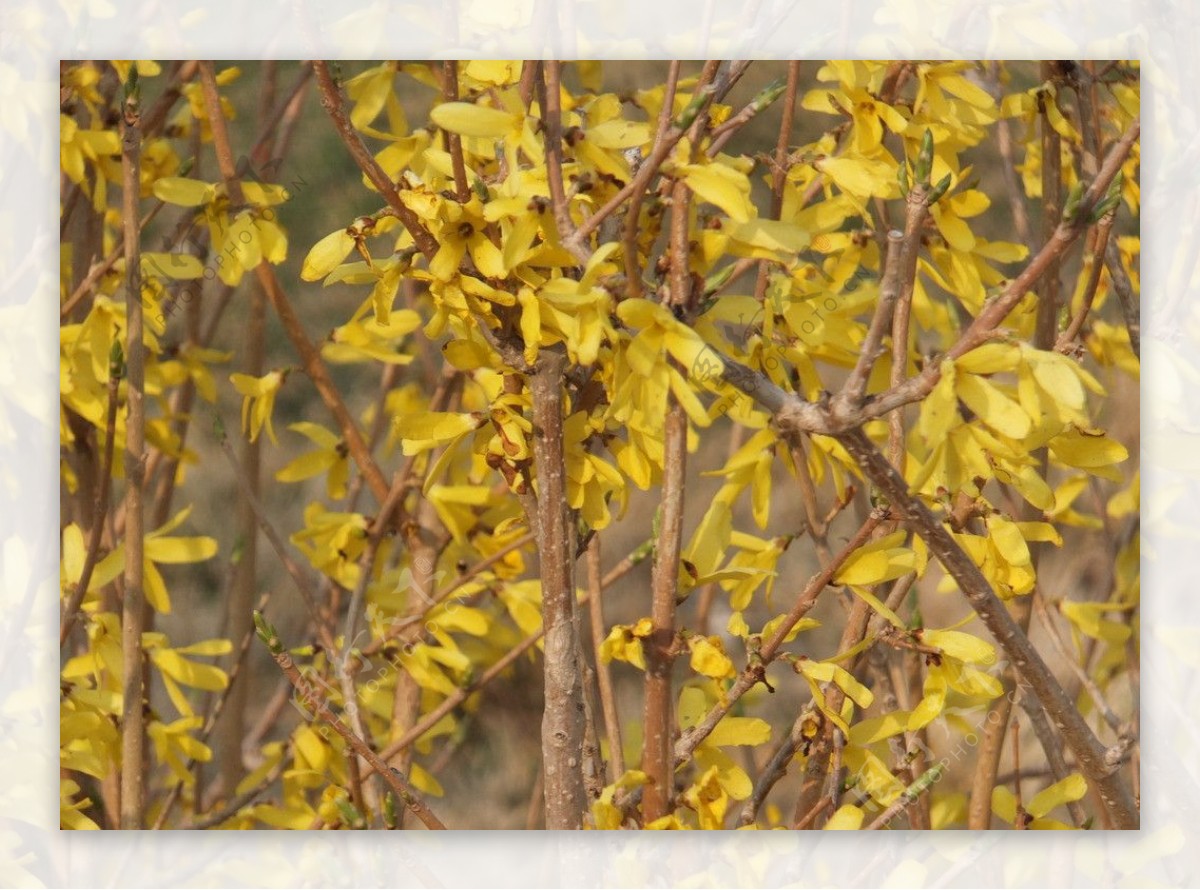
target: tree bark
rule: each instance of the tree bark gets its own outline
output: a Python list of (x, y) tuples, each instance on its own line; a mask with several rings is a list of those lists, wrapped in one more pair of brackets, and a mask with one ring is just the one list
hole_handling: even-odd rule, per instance
[(575, 616), (574, 539), (571, 513), (567, 506), (561, 392), (566, 360), (562, 353), (543, 351), (531, 380), (534, 422), (534, 460), (537, 482), (537, 525), (545, 632), (544, 655), (544, 707), (542, 739), (546, 825), (547, 829), (579, 829), (587, 806), (581, 764), (585, 726), (583, 694)]

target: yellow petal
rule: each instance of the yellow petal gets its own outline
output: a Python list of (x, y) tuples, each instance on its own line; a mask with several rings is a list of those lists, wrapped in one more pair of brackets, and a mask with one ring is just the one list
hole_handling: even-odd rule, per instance
[(945, 655), (967, 662), (989, 665), (996, 662), (995, 648), (989, 643), (965, 632), (946, 630), (925, 630), (921, 637), (923, 643), (940, 649)]
[(651, 133), (647, 124), (617, 118), (601, 123), (587, 129), (586, 139), (600, 148), (621, 150), (641, 146), (650, 141)]
[(228, 683), (228, 678), (225, 672), (214, 666), (201, 664), (184, 658), (173, 650), (167, 649), (151, 650), (150, 656), (155, 665), (166, 675), (185, 685), (210, 691), (219, 691), (224, 689)]
[(1049, 446), (1055, 457), (1062, 462), (1074, 467), (1084, 469), (1096, 469), (1124, 461), (1128, 456), (1128, 451), (1123, 445), (1109, 438), (1101, 431), (1086, 431), (1072, 427), (1050, 441)]
[(748, 222), (754, 214), (754, 208), (750, 200), (750, 182), (744, 174), (723, 164), (713, 163), (707, 165), (695, 164), (683, 165), (680, 170), (687, 185), (699, 197), (723, 210), (729, 217), (738, 222)]
[(201, 562), (208, 559), (216, 554), (218, 545), (215, 539), (206, 536), (188, 537), (158, 537), (150, 536), (145, 539), (144, 550), (146, 557), (158, 563), (177, 564)]
[(735, 673), (732, 661), (725, 653), (719, 637), (698, 637), (688, 641), (691, 648), (690, 667), (700, 674), (716, 679), (721, 679), (729, 677)]
[(215, 195), (215, 185), (201, 181), (179, 177), (164, 177), (159, 179), (154, 183), (153, 192), (157, 198), (165, 202), (179, 206), (198, 206), (210, 203)]
[(1035, 795), (1026, 808), (1029, 813), (1036, 818), (1043, 817), (1060, 805), (1082, 799), (1087, 793), (1087, 782), (1079, 773), (1075, 773), (1070, 776), (1052, 785)]
[(355, 245), (354, 238), (342, 228), (324, 237), (311, 248), (303, 263), (300, 277), (306, 281), (315, 281), (323, 278), (340, 265)]
[(764, 744), (771, 738), (770, 724), (760, 718), (733, 717), (727, 716), (721, 720), (705, 740), (705, 744), (717, 747), (746, 745), (753, 746)]
[(957, 378), (956, 392), (965, 404), (986, 424), (997, 432), (1014, 439), (1024, 438), (1029, 433), (1031, 426), (1031, 419), (1018, 403), (1009, 398), (1002, 391), (982, 377), (969, 374), (963, 374)]
[(424, 412), (399, 416), (394, 421), (397, 430), (404, 439), (442, 441), (451, 439), (460, 434), (477, 428), (481, 421), (473, 415), (448, 412)]
[(824, 830), (856, 830), (860, 829), (864, 820), (864, 812), (860, 807), (850, 804), (844, 804), (829, 819), (824, 826)]
[(464, 102), (448, 102), (436, 106), (430, 113), (431, 120), (440, 128), (465, 136), (501, 138), (514, 131), (520, 123), (520, 117), (506, 112)]

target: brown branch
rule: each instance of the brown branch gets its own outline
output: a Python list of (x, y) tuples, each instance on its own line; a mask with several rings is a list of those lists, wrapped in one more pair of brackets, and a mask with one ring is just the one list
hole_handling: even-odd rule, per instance
[(1140, 311), (1139, 304), (1134, 295), (1130, 279), (1121, 262), (1120, 254), (1114, 242), (1110, 240), (1105, 250), (1105, 261), (1112, 285), (1118, 296), (1133, 352), (1140, 360)]
[(542, 108), (547, 181), (557, 230), (562, 242), (582, 264), (586, 264), (589, 257), (588, 251), (574, 238), (574, 229), (563, 181), (563, 149), (561, 95), (561, 62), (547, 60), (542, 65), (544, 77), (537, 80), (537, 88)]
[(285, 544), (271, 523), (261, 502), (224, 432), (223, 424), (219, 424), (218, 443), (229, 463), (246, 502), (252, 511), (260, 528), (300, 594), (311, 619), (315, 626), (323, 646), (329, 651), (335, 651), (334, 641), (321, 617), (316, 595), (311, 584), (298, 565), (289, 555)]
[(906, 233), (891, 229), (887, 234), (887, 251), (876, 310), (864, 341), (861, 345), (857, 361), (836, 401), (849, 405), (858, 405), (862, 402), (873, 366), (884, 352), (883, 337), (891, 329), (895, 304), (901, 289), (901, 256), (906, 244)]
[[(309, 340), (269, 264), (265, 260), (253, 269), (299, 355), (304, 369), (338, 423), (351, 455), (379, 502), (383, 502), (387, 497), (389, 485), (373, 459), (353, 418), (346, 407), (317, 350)], [(201, 79), (205, 104), (209, 115), (219, 167), (230, 194), (230, 200), (236, 205), (244, 202), (224, 119), (220, 110), (219, 97), (212, 62), (202, 62)], [(321, 63), (315, 63), (319, 80), (329, 78)]]
[(576, 628), (574, 519), (567, 505), (561, 398), (566, 356), (556, 350), (543, 350), (530, 383), (534, 427), (533, 448), (537, 487), (538, 546), (543, 598), (545, 703), (542, 728), (542, 745), (547, 829), (580, 829), (587, 805), (579, 759), (584, 736), (583, 689)]
[(1138, 811), (1127, 789), (1112, 767), (1105, 762), (1105, 751), (1028, 638), (1004, 606), (980, 570), (923, 502), (909, 492), (907, 485), (860, 429), (838, 435), (839, 440), (877, 488), (907, 519), (955, 581), (966, 598), (1008, 657), (1014, 669), (1031, 688), (1075, 755), (1087, 782), (1097, 789), (1114, 824), (1120, 828), (1137, 828)]
[[(922, 232), (928, 212), (928, 189), (926, 183), (915, 183), (906, 198), (906, 211), (899, 265), (900, 284), (892, 318), (892, 359), (890, 386), (897, 387), (907, 378), (910, 343), (910, 327), (911, 311)], [(895, 410), (889, 416), (889, 455), (892, 463), (903, 471), (904, 463), (904, 410)]]
[(120, 828), (127, 830), (143, 828), (145, 797), (145, 716), (146, 696), (142, 642), (146, 604), (143, 573), (144, 561), (145, 412), (145, 357), (139, 216), (141, 133), (137, 86), (125, 98), (122, 119), (122, 209), (126, 267), (126, 317), (127, 409), (124, 466), (126, 482), (124, 591), (121, 638), (123, 659), (121, 738)]
[(791, 629), (812, 609), (820, 595), (847, 559), (870, 538), (871, 534), (887, 515), (884, 511), (874, 510), (848, 543), (834, 556), (831, 562), (813, 577), (797, 597), (795, 603), (771, 638), (764, 643), (757, 656), (753, 657), (720, 702), (714, 705), (696, 725), (683, 732), (675, 747), (676, 764), (685, 762), (741, 697), (751, 688), (764, 680), (766, 667), (774, 660)]
[[(471, 193), (467, 178), (461, 138), (459, 134), (448, 131), (443, 131), (446, 148), (451, 157), (455, 188), (455, 197), (462, 204), (470, 200)], [(443, 99), (447, 102), (456, 102), (459, 97), (457, 60), (445, 60), (442, 67)]]
[(438, 243), (422, 224), (416, 214), (404, 204), (396, 187), (371, 153), (345, 113), (339, 91), (330, 74), (326, 61), (314, 60), (313, 65), (321, 95), (321, 104), (331, 119), (339, 135), (356, 163), (396, 213), (397, 217), (411, 235), (416, 246), (429, 260), (438, 252)]
[(682, 534), (687, 427), (687, 418), (681, 406), (672, 403), (666, 418), (664, 440), (664, 462), (661, 518), (652, 574), (651, 633), (647, 640), (644, 703), (644, 742), (641, 769), (649, 776), (643, 799), (643, 819), (648, 822), (666, 815), (672, 810), (674, 765), (672, 750), (674, 730), (671, 672), (674, 660), (675, 619)]
[[(1063, 757), (1060, 742), (1055, 736), (1044, 711), (1034, 696), (1026, 694), (1021, 694), (1018, 702), (1025, 712), (1044, 752), (1052, 775), (1055, 781), (1066, 779), (1070, 773)], [(1082, 828), (1088, 817), (1078, 800), (1066, 803), (1068, 810), (1076, 827)], [(1025, 777), (1030, 778), (1030, 774), (1026, 772)]]
[(1054, 347), (1059, 352), (1069, 352), (1078, 338), (1087, 317), (1093, 306), (1105, 260), (1104, 259), (1114, 219), (1112, 212), (1102, 217), (1094, 231), (1094, 246), (1089, 269), (1089, 274), (1079, 307), (1065, 329), (1058, 337)]
[(609, 782), (615, 782), (624, 774), (625, 768), (619, 715), (609, 666), (601, 657), (601, 647), (607, 635), (602, 602), (603, 580), (601, 576), (601, 552), (600, 537), (597, 533), (590, 541), (587, 552), (588, 587), (589, 591), (588, 603), (598, 691), (609, 748)]

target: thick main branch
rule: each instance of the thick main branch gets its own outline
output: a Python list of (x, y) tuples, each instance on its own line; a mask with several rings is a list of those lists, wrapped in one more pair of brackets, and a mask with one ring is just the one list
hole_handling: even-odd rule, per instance
[(530, 382), (534, 417), (533, 453), (537, 482), (537, 514), (538, 544), (543, 598), (545, 699), (542, 730), (542, 742), (547, 829), (579, 829), (587, 806), (581, 764), (585, 726), (583, 692), (575, 619), (574, 538), (572, 518), (567, 502), (561, 395), (566, 359), (562, 353), (547, 350), (542, 353)]

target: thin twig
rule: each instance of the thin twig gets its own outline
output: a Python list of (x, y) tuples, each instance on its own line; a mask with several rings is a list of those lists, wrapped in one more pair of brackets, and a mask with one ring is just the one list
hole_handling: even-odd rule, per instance
[(312, 65), (316, 74), (322, 104), (355, 162), (396, 213), (397, 217), (412, 237), (417, 247), (428, 259), (432, 259), (438, 250), (439, 244), (422, 224), (416, 214), (403, 202), (395, 185), (370, 152), (346, 115), (338, 88), (333, 81), (325, 61), (313, 60)]
[(784, 84), (772, 84), (766, 90), (719, 126), (713, 129), (711, 142), (706, 152), (708, 157), (714, 158), (732, 137), (751, 120), (771, 106), (785, 90), (787, 95), (780, 131), (779, 143), (783, 145), (782, 155), (777, 146), (776, 161), (781, 166), (786, 160), (786, 148), (790, 137), (799, 62), (789, 62), (789, 74)]
[[(544, 627), (525, 638), (484, 672), (477, 680), (459, 689), (447, 698), (383, 751), (381, 757), (386, 761), (407, 748), (444, 717), (502, 673), (523, 654), (543, 639), (545, 632)], [(601, 588), (606, 589), (628, 573), (650, 554), (653, 542), (646, 542), (610, 570), (601, 581)], [(590, 597), (585, 593), (580, 599), (580, 605), (585, 605)]]
[[(113, 266), (125, 253), (125, 243), (122, 239), (109, 253), (102, 261), (91, 268), (86, 276), (79, 284), (60, 308), (60, 321), (67, 319), (72, 311)], [(143, 231), (165, 206), (165, 202), (159, 201), (142, 219), (138, 226)]]
[(1129, 337), (1132, 351), (1140, 360), (1140, 306), (1133, 293), (1131, 281), (1122, 264), (1120, 253), (1115, 243), (1110, 239), (1105, 252), (1105, 263), (1110, 275), (1110, 280), (1118, 296)]
[(381, 757), (373, 751), (370, 745), (348, 727), (329, 707), (325, 700), (301, 675), (291, 656), (284, 648), (276, 635), (270, 634), (263, 637), (275, 661), (298, 693), (298, 702), (309, 709), (315, 718), (327, 723), (345, 740), (355, 754), (363, 758), (415, 815), (431, 830), (444, 830), (445, 826), (428, 807), (414, 788), (396, 770), (389, 767)]
[(754, 824), (757, 819), (758, 813), (770, 792), (783, 776), (799, 748), (803, 737), (800, 731), (809, 713), (807, 707), (795, 720), (789, 732), (780, 741), (759, 776), (739, 815), (739, 824), (744, 826)]
[(861, 404), (873, 366), (884, 351), (883, 338), (892, 327), (894, 307), (901, 290), (901, 256), (906, 243), (906, 233), (891, 229), (887, 234), (887, 251), (876, 310), (865, 338), (860, 348), (859, 357), (843, 388), (841, 396), (848, 403), (854, 405)]
[[(251, 614), (257, 586), (259, 544), (256, 511), (245, 496), (237, 500), (234, 520), (241, 545), (241, 555), (235, 567), (233, 582), (230, 586), (224, 636), (229, 639), (240, 639), (253, 632)], [(249, 687), (242, 683), (233, 692), (216, 739), (220, 756), (218, 773), (226, 788), (233, 787), (243, 770), (241, 744), (244, 734), (249, 694)], [(244, 303), (246, 315), (242, 373), (254, 378), (262, 377), (265, 364), (265, 347), (266, 301), (260, 286), (251, 288)], [(256, 500), (262, 496), (262, 439), (243, 438), (240, 443), (241, 451), (240, 466), (248, 490)]]
[(126, 319), (127, 407), (124, 467), (126, 479), (124, 593), (121, 636), (123, 659), (121, 744), (120, 827), (126, 830), (143, 828), (145, 797), (145, 698), (142, 639), (146, 602), (143, 584), (144, 552), (145, 421), (145, 357), (139, 216), (141, 134), (138, 89), (132, 82), (124, 100), (122, 120), (122, 210), (126, 265)]
[[(466, 203), (470, 198), (471, 193), (467, 178), (461, 138), (459, 134), (448, 131), (443, 131), (445, 146), (451, 158), (455, 187), (455, 197), (461, 203)], [(443, 97), (446, 102), (454, 102), (458, 100), (458, 63), (454, 60), (445, 60), (442, 65)]]
[(940, 761), (923, 774), (911, 785), (886, 809), (867, 826), (867, 830), (878, 830), (884, 827), (902, 810), (910, 806), (927, 790), (940, 779), (945, 767)]
[(1097, 708), (1108, 725), (1119, 735), (1123, 733), (1124, 729), (1122, 722), (1112, 709), (1103, 693), (1087, 672), (1070, 653), (1048, 609), (1044, 598), (1037, 589), (1031, 594), (1033, 598), (1033, 608), (1046, 631), (1055, 649), (1074, 674)]
[(869, 537), (886, 516), (885, 511), (875, 510), (847, 543), (822, 570), (815, 575), (798, 595), (796, 601), (770, 639), (765, 642), (757, 655), (753, 657), (724, 696), (696, 725), (684, 731), (675, 746), (676, 764), (685, 762), (699, 745), (746, 692), (765, 678), (765, 669), (775, 658), (792, 628), (812, 609), (821, 593), (844, 563)]
[[(795, 107), (799, 83), (800, 61), (789, 61), (788, 72), (781, 120), (776, 142), (772, 175), (771, 218), (778, 220), (782, 212), (784, 189), (789, 168), (789, 146), (793, 127)], [(769, 278), (769, 262), (759, 261), (754, 296), (760, 304), (765, 296)]]
[[(379, 501), (384, 502), (390, 487), (368, 450), (356, 423), (346, 407), (323, 362), (319, 352), (310, 341), (268, 263), (264, 260), (253, 269), (300, 357), (304, 369), (338, 423), (351, 455)], [(212, 63), (204, 61), (201, 65), (201, 79), (205, 103), (209, 115), (219, 167), (229, 190), (231, 202), (241, 204), (243, 199), (227, 131), (222, 113)], [(315, 63), (319, 80), (329, 78), (321, 63)]]
[[(1006, 694), (992, 705), (979, 749), (968, 808), (968, 826), (973, 829), (986, 829), (991, 821), (991, 801), (1012, 711), (1012, 698)], [(1054, 241), (1062, 216), (1061, 140), (1049, 120), (1045, 102), (1057, 100), (1042, 93), (1039, 97), (1042, 161), (1042, 251)], [(1038, 300), (1033, 342), (1038, 349), (1051, 349), (1057, 335), (1061, 255), (1050, 259), (1040, 277), (1031, 284), (1036, 288)], [(1032, 608), (1027, 598), (1018, 598), (1010, 607), (1013, 620), (1022, 634), (1027, 634)], [(1017, 672), (1010, 667), (1005, 678), (1006, 691), (1015, 689)], [(1043, 62), (1041, 66), (1042, 78), (1048, 82), (1054, 75), (1054, 64)], [(1043, 448), (1038, 457), (1044, 468), (1045, 453)]]
[(190, 830), (203, 830), (217, 826), (237, 815), (240, 810), (253, 802), (283, 774), (290, 752), (290, 748), (285, 746), (278, 761), (257, 785), (235, 796), (219, 811), (205, 816), (192, 822), (185, 827)]
[[(388, 496), (368, 530), (368, 541), (358, 564), (359, 575), (348, 606), (341, 649), (333, 658), (346, 712), (352, 729), (361, 737), (367, 737), (358, 706), (353, 672), (350, 663), (355, 641), (359, 616), (362, 610), (368, 584), (373, 573), (380, 545), (390, 524), (392, 514), (401, 503), (407, 490), (407, 475), (414, 464), (411, 460), (397, 473)], [(366, 797), (361, 773), (365, 763), (359, 758), (351, 761), (350, 780), (351, 801), (363, 812), (377, 808), (372, 786), (366, 785)]]
[(316, 595), (311, 583), (288, 553), (287, 548), (272, 524), (224, 432), (223, 425), (219, 425), (217, 432), (218, 443), (234, 472), (235, 478), (262, 531), (300, 594), (324, 646), (331, 652), (335, 649), (333, 640), (321, 618)]
[(1056, 351), (1067, 352), (1071, 350), (1081, 331), (1088, 315), (1092, 308), (1104, 266), (1104, 259), (1115, 214), (1109, 213), (1103, 216), (1095, 229), (1093, 254), (1090, 259), (1088, 279), (1078, 308), (1065, 329), (1059, 336), (1055, 345)]
[(552, 208), (558, 233), (562, 242), (583, 265), (588, 261), (589, 253), (574, 237), (574, 229), (563, 181), (563, 151), (561, 93), (561, 62), (548, 60), (542, 66), (545, 77), (537, 80), (538, 93), (542, 100), (543, 123), (545, 132), (546, 173)]
[(457, 708), (473, 694), (481, 689), (506, 670), (527, 651), (535, 646), (545, 636), (542, 629), (528, 635), (476, 679), (447, 697), (437, 706), (425, 715), (399, 738), (392, 742), (379, 755), (384, 761), (388, 761), (409, 747), (448, 714)]
[(610, 669), (601, 657), (601, 647), (606, 637), (606, 625), (603, 613), (600, 536), (596, 534), (589, 543), (587, 554), (587, 563), (589, 598), (588, 602), (598, 690), (609, 748), (609, 782), (616, 782), (625, 772), (621, 731), (618, 712)]
[[(205, 722), (197, 737), (199, 742), (205, 743), (216, 725), (229, 698), (231, 690), (236, 686), (246, 663), (246, 658), (256, 632), (252, 625), (243, 637), (234, 658), (233, 663), (228, 673), (226, 686), (216, 697), (210, 700)], [(170, 813), (180, 795), (184, 785), (180, 782), (173, 786), (158, 814), (152, 827), (156, 830), (162, 830)], [(269, 603), (272, 591), (268, 590), (263, 592), (255, 606), (255, 611), (263, 612)], [(190, 772), (198, 762), (195, 758), (189, 758), (185, 763), (184, 770)], [(243, 740), (240, 736), (237, 740), (240, 750)]]
[[(1031, 244), (1031, 232), (1024, 190), (1017, 177), (1011, 130), (1008, 119), (1002, 117), (997, 122), (997, 148), (1002, 160), (1001, 171), (1015, 230), (1021, 243), (1027, 246)], [(990, 62), (989, 67), (989, 91), (998, 105), (1002, 99), (1003, 88), (999, 76), (999, 62)]]
[[(656, 141), (649, 157), (643, 162), (633, 180), (622, 189), (577, 228), (574, 237), (576, 243), (582, 245), (587, 237), (598, 228), (604, 220), (628, 201), (631, 203), (626, 213), (636, 215), (635, 211), (640, 208), (641, 198), (651, 180), (671, 150), (685, 134), (685, 130), (677, 127), (669, 127)], [(663, 113), (670, 120), (670, 102), (665, 103)], [(673, 83), (668, 76), (668, 85)]]
[[(907, 378), (910, 343), (910, 320), (922, 231), (928, 213), (929, 183), (915, 183), (906, 198), (906, 215), (899, 264), (900, 283), (892, 318), (892, 362), (889, 386), (898, 387)], [(904, 410), (896, 410), (889, 415), (889, 458), (904, 473)]]
[[(1025, 712), (1045, 754), (1052, 775), (1055, 781), (1066, 779), (1070, 773), (1063, 757), (1060, 742), (1055, 736), (1044, 711), (1034, 696), (1021, 693), (1018, 702)], [(1067, 802), (1068, 810), (1076, 827), (1082, 828), (1088, 817), (1078, 800)], [(1024, 778), (1033, 778), (1029, 771), (1025, 771)]]
[(926, 542), (1008, 657), (1017, 673), (1028, 683), (1074, 753), (1088, 782), (1097, 789), (1114, 824), (1120, 828), (1136, 828), (1138, 823), (1137, 808), (1124, 783), (1105, 761), (1105, 751), (1028, 638), (1021, 630), (978, 567), (922, 501), (910, 493), (907, 484), (860, 429), (837, 437), (877, 488), (908, 520)]

